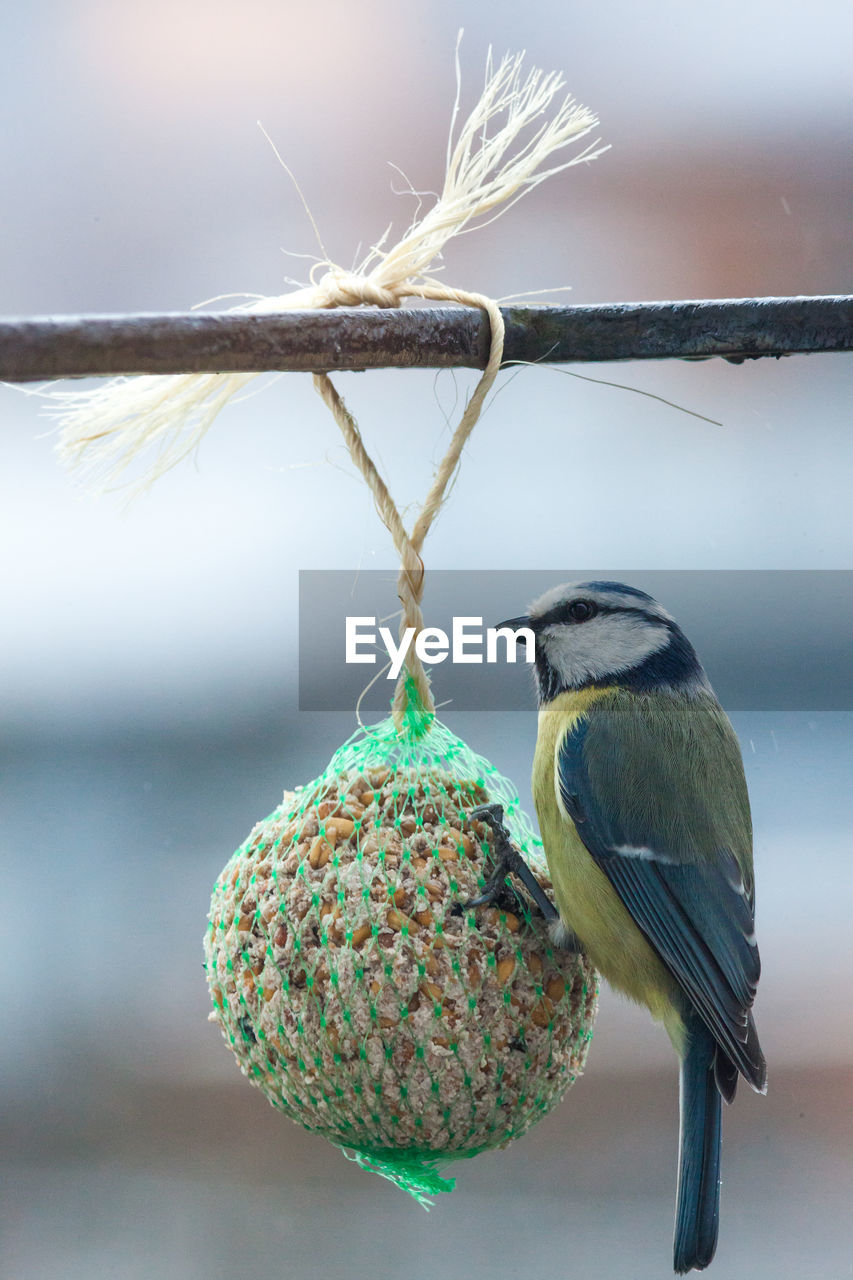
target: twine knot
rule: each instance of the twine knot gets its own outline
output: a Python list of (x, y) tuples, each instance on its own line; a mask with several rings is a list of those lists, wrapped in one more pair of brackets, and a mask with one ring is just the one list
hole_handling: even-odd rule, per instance
[(317, 306), (332, 308), (341, 306), (374, 305), (381, 308), (391, 308), (398, 307), (407, 292), (405, 285), (381, 286), (366, 275), (345, 271), (339, 268), (332, 268), (323, 275), (317, 285), (320, 296)]

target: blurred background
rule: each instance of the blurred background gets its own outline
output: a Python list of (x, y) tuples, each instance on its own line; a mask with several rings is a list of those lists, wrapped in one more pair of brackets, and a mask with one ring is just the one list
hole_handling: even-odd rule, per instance
[[(644, 1014), (605, 990), (587, 1071), (557, 1111), (514, 1147), (457, 1169), (458, 1190), (430, 1214), (283, 1119), (243, 1080), (208, 1015), (201, 945), (211, 886), (233, 849), (287, 787), (315, 776), (354, 726), (354, 714), (297, 711), (297, 571), (394, 569), (392, 546), (307, 376), (287, 375), (223, 415), (198, 454), (135, 503), (82, 497), (56, 464), (38, 401), (2, 387), (0, 708), (3, 753), (2, 1210), (0, 1273), (5, 1277), (200, 1277), (306, 1274), (357, 1277), (574, 1273), (595, 1280), (638, 1280), (669, 1275), (677, 1135), (676, 1067), (666, 1039)], [(850, 292), (849, 6), (842, 3), (565, 3), (242, 0), (30, 0), (2, 15), (0, 308), (5, 315), (179, 309), (223, 292), (278, 294), (309, 271), (317, 246), (297, 193), (255, 124), (260, 119), (298, 179), (331, 257), (349, 267), (390, 222), (402, 232), (414, 211), (393, 161), (419, 191), (440, 187), (454, 87), (453, 49), (462, 25), (463, 106), (474, 104), (489, 43), (564, 73), (572, 93), (599, 113), (607, 154), (546, 184), (494, 225), (448, 249), (446, 281), (500, 297), (569, 284), (574, 302)], [(715, 427), (641, 396), (544, 368), (506, 375), (469, 445), (455, 489), (426, 546), (427, 568), (554, 570), (556, 583), (579, 567), (619, 565), (637, 587), (652, 570), (853, 568), (851, 362), (837, 355), (743, 364), (663, 362), (579, 369), (665, 397), (723, 423)], [(849, 1276), (853, 1076), (849, 710), (736, 710), (754, 806), (762, 978), (756, 1013), (771, 1071), (767, 1099), (742, 1092), (725, 1117), (723, 1211), (716, 1279)], [(338, 378), (399, 501), (413, 515), (475, 375), (401, 371)], [(453, 712), (442, 717), (528, 794), (535, 712)], [(834, 611), (837, 652), (848, 649), (850, 612)], [(701, 609), (690, 632), (702, 652)]]

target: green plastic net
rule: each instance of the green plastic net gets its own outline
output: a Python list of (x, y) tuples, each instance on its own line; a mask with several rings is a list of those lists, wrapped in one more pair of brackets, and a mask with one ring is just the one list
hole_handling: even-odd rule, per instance
[(478, 804), (501, 802), (512, 838), (545, 888), (550, 889), (542, 851), (512, 785), (411, 697), (401, 732), (390, 718), (360, 731), (338, 749), (321, 777), (289, 794), (233, 855), (214, 888), (205, 945), (207, 974), (217, 1020), (245, 1075), (288, 1117), (340, 1146), (354, 1161), (403, 1187), (423, 1204), (455, 1184), (438, 1171), (446, 1162), (506, 1145), (551, 1110), (584, 1067), (597, 1005), (597, 978), (586, 958), (553, 948), (543, 918), (507, 885), (493, 904), (467, 910), (462, 904), (482, 892), (490, 873), (491, 828), (470, 815)]

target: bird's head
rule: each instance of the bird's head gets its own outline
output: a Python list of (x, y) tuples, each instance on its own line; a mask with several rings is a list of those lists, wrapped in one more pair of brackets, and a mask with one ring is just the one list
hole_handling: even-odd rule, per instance
[(530, 628), (535, 636), (536, 672), (540, 703), (549, 701), (563, 691), (615, 684), (626, 686), (643, 693), (667, 687), (685, 692), (710, 691), (710, 685), (693, 648), (671, 615), (647, 593), (619, 582), (593, 581), (559, 585), (546, 593), (532, 604), (526, 614), (501, 625)]

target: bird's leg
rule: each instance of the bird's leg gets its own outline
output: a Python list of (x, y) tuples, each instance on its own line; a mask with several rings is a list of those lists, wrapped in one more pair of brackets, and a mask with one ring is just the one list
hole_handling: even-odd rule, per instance
[(493, 902), (499, 894), (508, 875), (514, 874), (523, 884), (549, 925), (556, 925), (559, 921), (559, 914), (519, 853), (512, 845), (509, 834), (503, 822), (503, 808), (499, 803), (480, 806), (472, 810), (471, 817), (486, 822), (494, 833), (495, 868), (482, 894), (461, 904), (466, 910)]
[(549, 924), (549, 934), (552, 945), (555, 949), (577, 954), (582, 952), (583, 948), (577, 936), (566, 927), (559, 915), (556, 919), (552, 919)]

